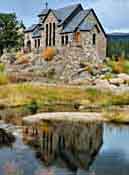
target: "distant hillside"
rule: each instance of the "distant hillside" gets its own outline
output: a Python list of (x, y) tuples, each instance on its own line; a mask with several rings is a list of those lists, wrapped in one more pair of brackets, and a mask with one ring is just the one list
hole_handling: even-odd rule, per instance
[(109, 57), (118, 56), (125, 55), (126, 58), (129, 58), (129, 33), (110, 33), (112, 34), (107, 34), (108, 43), (107, 50), (107, 56)]

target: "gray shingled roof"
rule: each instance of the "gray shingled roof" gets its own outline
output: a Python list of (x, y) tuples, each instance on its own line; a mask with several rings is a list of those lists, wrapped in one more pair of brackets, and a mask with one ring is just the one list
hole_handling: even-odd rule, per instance
[(70, 16), (70, 14), (81, 4), (73, 4), (75, 5), (66, 6), (66, 7), (55, 10), (53, 10), (53, 11), (56, 16), (61, 22), (62, 24), (64, 22), (66, 18)]
[(83, 10), (78, 13), (67, 25), (63, 30), (61, 33), (68, 33), (73, 32), (78, 28), (80, 24), (89, 13), (90, 12), (90, 8), (89, 10)]
[(50, 10), (52, 10), (55, 15), (59, 21), (60, 19), (61, 22), (65, 21), (66, 18), (69, 17), (72, 12), (80, 5), (82, 4), (75, 4), (73, 5), (68, 6), (61, 8), (57, 9), (43, 9), (41, 13), (40, 12), (39, 16), (46, 16)]
[[(93, 24), (89, 24), (86, 20), (84, 20), (88, 15), (91, 11), (93, 12), (100, 25), (100, 26), (104, 33), (105, 33), (103, 28), (100, 23), (93, 9), (84, 10), (81, 5), (82, 4), (75, 4), (73, 5), (68, 6), (58, 9), (43, 9), (39, 16), (42, 16), (43, 20), (43, 22), (46, 18), (49, 12), (52, 11), (56, 17), (59, 21), (58, 25), (62, 25), (71, 14), (77, 9), (75, 16), (72, 16), (72, 17), (67, 24), (63, 25), (64, 28), (63, 29), (61, 33), (69, 33), (73, 32), (78, 29), (82, 31), (87, 31), (91, 30), (94, 26)], [(29, 27), (29, 28), (24, 31), (27, 32), (33, 32), (33, 36), (35, 37), (39, 37), (40, 35), (40, 29), (44, 29), (42, 27), (38, 28), (38, 27), (40, 24), (35, 24)], [(39, 30), (34, 30), (37, 29)]]
[(33, 32), (33, 31), (37, 26), (39, 24), (34, 24), (32, 25), (25, 30), (24, 32)]
[(82, 31), (88, 31), (92, 30), (95, 26), (95, 24), (91, 24), (84, 22), (79, 26), (79, 30)]
[(39, 29), (39, 27), (35, 29), (32, 34), (32, 38), (41, 37), (40, 27)]

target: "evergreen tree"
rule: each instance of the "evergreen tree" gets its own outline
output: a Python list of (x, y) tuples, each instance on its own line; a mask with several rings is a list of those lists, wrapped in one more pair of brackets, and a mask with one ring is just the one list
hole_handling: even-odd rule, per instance
[(18, 21), (15, 13), (6, 14), (2, 13), (0, 13), (0, 27), (1, 25), (0, 30), (0, 52), (2, 55), (3, 49), (7, 49), (8, 50), (12, 48), (16, 48), (17, 49), (21, 47), (23, 43), (23, 33), (19, 30), (24, 27), (23, 23)]

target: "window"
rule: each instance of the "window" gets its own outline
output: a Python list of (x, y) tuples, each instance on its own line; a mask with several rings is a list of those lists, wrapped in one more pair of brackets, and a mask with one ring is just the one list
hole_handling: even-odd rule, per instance
[(65, 42), (64, 38), (65, 40), (64, 36), (61, 36), (61, 42), (63, 46), (65, 43)]
[(40, 46), (40, 39), (38, 39), (38, 49)]
[(35, 40), (35, 48), (37, 48), (37, 40)]
[(65, 38), (65, 43), (67, 46), (68, 42), (68, 38), (69, 40), (68, 35), (66, 35)]
[(49, 23), (49, 46), (53, 45), (52, 44), (51, 42), (52, 34), (52, 23)]
[(81, 36), (80, 32), (75, 32), (75, 36), (74, 37), (76, 42), (79, 43), (81, 40)]
[(55, 46), (55, 27), (56, 27), (55, 23), (53, 23), (53, 46)]
[(96, 34), (93, 34), (93, 45), (96, 45)]
[(48, 45), (48, 24), (46, 24), (46, 48)]

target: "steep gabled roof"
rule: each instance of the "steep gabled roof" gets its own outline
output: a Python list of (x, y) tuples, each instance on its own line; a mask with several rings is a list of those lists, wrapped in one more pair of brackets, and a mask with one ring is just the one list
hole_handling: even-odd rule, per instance
[(97, 25), (88, 23), (85, 22), (84, 24), (84, 22), (78, 27), (80, 31), (90, 31)]
[(61, 22), (60, 21), (60, 25), (63, 24), (66, 19), (80, 6), (82, 7), (81, 4), (73, 4), (75, 5), (66, 6), (66, 7), (55, 10), (54, 11), (54, 12), (57, 17)]
[[(78, 28), (81, 31), (88, 31), (93, 29), (93, 27), (97, 24), (88, 24), (91, 23), (85, 20), (88, 15), (92, 12), (98, 23), (102, 31), (105, 35), (106, 36), (105, 32), (100, 22), (93, 9), (90, 9), (84, 10), (81, 4), (76, 4), (72, 5), (57, 9), (43, 9), (41, 13), (40, 12), (39, 17), (42, 17), (42, 22), (44, 22), (51, 11), (58, 21), (58, 26), (62, 25), (63, 27), (63, 29), (61, 33), (70, 33), (76, 31)], [(38, 30), (42, 29), (37, 27), (41, 25), (39, 24), (35, 24), (29, 27), (29, 28), (24, 31), (27, 32), (34, 32), (34, 36), (39, 36), (39, 34)], [(37, 29), (38, 28), (37, 32), (35, 29)]]
[(33, 32), (35, 29), (39, 24), (32, 24), (31, 26), (24, 30), (24, 32)]
[(63, 30), (62, 33), (70, 33), (75, 31), (80, 24), (89, 13), (90, 13), (91, 9), (87, 10), (84, 10), (80, 11), (77, 15), (72, 18), (72, 19), (66, 26)]
[(103, 27), (100, 21), (99, 20), (99, 19), (96, 14), (94, 10), (95, 9), (91, 9), (92, 12), (98, 23), (102, 31), (106, 38), (107, 36)]
[(88, 10), (84, 10), (80, 11), (77, 15), (75, 15), (72, 19), (66, 26), (61, 33), (71, 33), (75, 31), (77, 30), (75, 29), (79, 29), (81, 31), (89, 31), (93, 29), (94, 26), (95, 28), (96, 24), (91, 24), (85, 21), (84, 21), (86, 17), (91, 13), (89, 12), (92, 12), (101, 29), (105, 36), (106, 37), (107, 37), (103, 27), (100, 22), (96, 14), (93, 9), (86, 9)]
[(66, 19), (80, 6), (82, 8), (81, 4), (73, 4), (75, 5), (66, 6), (62, 8), (56, 9), (46, 9), (42, 10), (42, 12), (37, 16), (41, 17), (39, 16), (45, 16), (46, 17), (48, 15), (50, 11), (52, 11), (60, 23), (60, 25), (63, 24)]
[(37, 38), (41, 37), (41, 32), (39, 27), (35, 28), (35, 29), (32, 34), (32, 38)]

